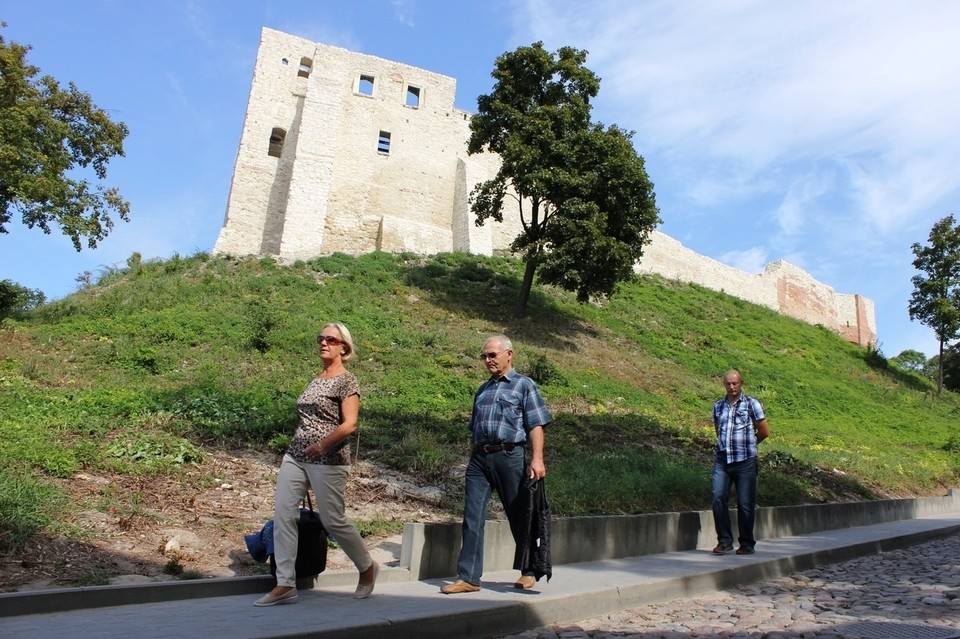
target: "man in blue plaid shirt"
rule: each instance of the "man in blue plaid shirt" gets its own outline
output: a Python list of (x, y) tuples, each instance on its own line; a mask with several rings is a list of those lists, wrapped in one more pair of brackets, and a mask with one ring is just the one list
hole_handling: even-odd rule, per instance
[(759, 401), (742, 393), (743, 378), (737, 370), (731, 370), (724, 374), (723, 382), (727, 395), (715, 403), (713, 409), (713, 421), (717, 437), (716, 456), (711, 478), (712, 488), (712, 509), (719, 544), (712, 550), (716, 554), (725, 554), (733, 550), (732, 529), (728, 504), (731, 485), (736, 486), (739, 547), (736, 554), (753, 554), (755, 545), (754, 530), (758, 469), (757, 444), (769, 435), (769, 429), (764, 410)]
[[(479, 591), (483, 566), (484, 529), (492, 490), (496, 489), (508, 519), (515, 540), (521, 539), (523, 526), (520, 495), (525, 472), (525, 456), (529, 448), (530, 462), (526, 477), (532, 481), (545, 477), (544, 450), (544, 428), (553, 420), (535, 383), (512, 368), (513, 347), (508, 337), (499, 335), (486, 339), (481, 356), (490, 376), (476, 392), (469, 426), (472, 448), (465, 475), (465, 499), (462, 529), (463, 542), (457, 565), (457, 581), (441, 586), (442, 593), (449, 594)], [(537, 580), (533, 574), (521, 574), (514, 585), (518, 588), (532, 589)]]

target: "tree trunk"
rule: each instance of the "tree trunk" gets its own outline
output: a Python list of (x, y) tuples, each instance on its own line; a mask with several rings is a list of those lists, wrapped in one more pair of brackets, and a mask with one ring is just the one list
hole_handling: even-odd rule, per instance
[(941, 394), (943, 383), (944, 361), (943, 359), (944, 341), (943, 339), (939, 339), (939, 345), (938, 388), (937, 392), (938, 396)]
[(525, 315), (533, 280), (534, 274), (538, 264), (538, 258), (539, 252), (529, 256), (526, 262), (526, 266), (523, 280), (516, 307), (515, 314), (518, 319)]

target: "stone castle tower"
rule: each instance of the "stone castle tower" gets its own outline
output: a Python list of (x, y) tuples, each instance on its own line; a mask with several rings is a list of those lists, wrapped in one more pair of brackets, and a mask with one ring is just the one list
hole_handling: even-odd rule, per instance
[[(215, 254), (268, 255), (288, 262), (338, 252), (361, 254), (373, 251), (428, 253), (459, 251), (488, 255), (508, 252), (511, 241), (520, 231), (519, 219), (506, 216), (502, 224), (489, 221), (477, 228), (467, 200), (474, 185), (493, 177), (499, 164), (495, 155), (466, 155), (470, 114), (454, 107), (456, 81), (452, 78), (373, 56), (356, 53), (263, 28), (223, 226), (214, 247)], [(636, 271), (699, 283), (809, 322), (833, 328), (850, 341), (863, 345), (877, 343), (873, 302), (858, 295), (838, 294), (800, 269), (782, 261), (771, 263), (761, 275), (751, 275), (690, 251), (668, 236), (654, 232)]]

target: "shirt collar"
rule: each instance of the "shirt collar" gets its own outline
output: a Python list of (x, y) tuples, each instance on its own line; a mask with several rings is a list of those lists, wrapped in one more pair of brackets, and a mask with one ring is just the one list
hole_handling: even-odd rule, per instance
[(511, 367), (511, 369), (505, 374), (499, 377), (495, 377), (491, 376), (488, 380), (492, 383), (503, 381), (508, 382), (513, 382), (519, 374), (516, 369)]

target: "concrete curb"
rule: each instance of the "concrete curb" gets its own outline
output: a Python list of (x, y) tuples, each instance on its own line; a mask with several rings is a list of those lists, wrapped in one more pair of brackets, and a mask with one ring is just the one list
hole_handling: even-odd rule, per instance
[[(0, 617), (61, 612), (71, 610), (176, 601), (178, 600), (266, 593), (276, 584), (272, 575), (252, 576), (189, 580), (138, 584), (112, 585), (6, 593), (0, 594)], [(300, 589), (329, 588), (355, 585), (358, 573), (352, 571), (324, 572), (315, 579), (297, 580)], [(394, 583), (410, 580), (409, 571), (397, 568), (382, 567), (377, 583)]]
[(159, 602), (193, 598), (254, 594), (269, 591), (275, 582), (271, 575), (262, 576), (191, 580), (151, 583), (97, 586), (41, 591), (31, 591), (0, 594), (0, 617), (48, 613), (61, 611)]

